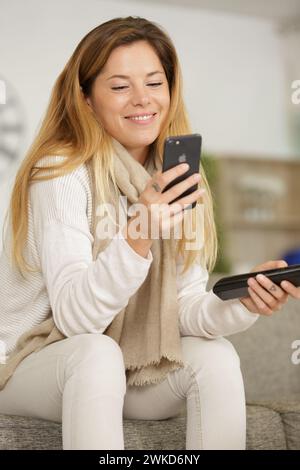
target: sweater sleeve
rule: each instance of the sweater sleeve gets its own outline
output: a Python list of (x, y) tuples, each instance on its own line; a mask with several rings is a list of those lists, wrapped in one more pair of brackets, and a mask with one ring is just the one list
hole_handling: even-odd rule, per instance
[(251, 313), (238, 299), (223, 301), (216, 296), (212, 290), (207, 291), (206, 286), (208, 279), (208, 274), (207, 270), (203, 268), (199, 262), (194, 263), (184, 275), (181, 274), (183, 263), (181, 258), (177, 265), (177, 281), (179, 308), (179, 323), (181, 336), (199, 336), (209, 338), (216, 338), (222, 336), (227, 336), (247, 329), (256, 321), (259, 315)]
[(115, 317), (128, 303), (129, 299), (138, 289), (145, 279), (153, 258), (150, 250), (147, 258), (142, 257), (131, 248), (119, 229), (105, 250), (101, 251), (96, 260), (92, 260), (92, 248), (93, 238), (89, 230), (87, 211), (87, 199), (88, 185), (84, 169), (80, 167), (69, 174), (52, 179), (33, 183), (30, 189), (30, 201), (32, 208), (36, 244), (39, 255), (41, 267), (55, 323), (58, 329), (67, 337), (82, 333), (102, 333)]

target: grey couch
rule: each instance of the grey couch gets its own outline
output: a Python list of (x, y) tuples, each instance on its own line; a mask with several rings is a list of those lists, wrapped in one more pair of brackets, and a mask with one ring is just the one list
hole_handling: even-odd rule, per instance
[[(236, 348), (240, 356), (245, 385), (247, 405), (247, 449), (300, 449), (300, 366), (292, 363), (291, 358), (293, 351), (291, 345), (294, 340), (300, 339), (300, 302), (290, 299), (281, 312), (276, 313), (271, 317), (262, 317), (247, 331), (228, 337)], [(62, 449), (61, 424), (42, 420), (1, 414), (0, 419), (0, 449)], [(185, 450), (186, 409), (178, 417), (167, 420), (153, 421), (125, 420), (124, 427), (125, 449), (156, 450)]]

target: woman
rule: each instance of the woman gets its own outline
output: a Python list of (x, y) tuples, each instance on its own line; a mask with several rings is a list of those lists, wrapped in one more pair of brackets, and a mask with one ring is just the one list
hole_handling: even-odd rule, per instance
[[(222, 302), (211, 292), (206, 292), (206, 282), (216, 256), (216, 239), (211, 197), (204, 173), (195, 180), (192, 176), (163, 193), (164, 186), (186, 171), (183, 164), (161, 174), (163, 142), (168, 135), (187, 134), (191, 132), (182, 98), (181, 74), (175, 49), (168, 35), (155, 24), (138, 17), (113, 19), (95, 28), (82, 39), (55, 84), (48, 109), (40, 130), (18, 172), (12, 194), (10, 209), (11, 220), (6, 235), (0, 270), (0, 338), (7, 347), (8, 360), (0, 368), (0, 413), (25, 415), (62, 422), (63, 449), (124, 449), (122, 418), (145, 419), (163, 419), (178, 415), (186, 402), (187, 408), (186, 449), (245, 449), (245, 398), (238, 357), (230, 342), (221, 337), (252, 326), (259, 314), (271, 314), (287, 300), (288, 294), (299, 298), (299, 291), (289, 283), (274, 290), (267, 279), (251, 281), (248, 298)], [(176, 243), (175, 236), (164, 237), (165, 230), (178, 228), (190, 216), (191, 227), (196, 227), (196, 209), (183, 210), (194, 201), (204, 201), (204, 248), (196, 250), (186, 250), (186, 233)], [(115, 220), (112, 216), (103, 218), (103, 204), (109, 204), (122, 216), (121, 196), (127, 198), (126, 220), (105, 238), (102, 221)], [(172, 200), (200, 180), (202, 188), (170, 205)], [(144, 210), (144, 219), (139, 220), (140, 231), (136, 231), (137, 214), (127, 214), (138, 203)], [(159, 226), (159, 236), (155, 238), (144, 223), (145, 215)], [(284, 261), (271, 261), (255, 268), (260, 270), (285, 265)]]

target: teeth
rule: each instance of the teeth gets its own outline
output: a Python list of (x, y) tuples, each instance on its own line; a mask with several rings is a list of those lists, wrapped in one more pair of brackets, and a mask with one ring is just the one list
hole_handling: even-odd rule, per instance
[(129, 119), (136, 120), (147, 120), (153, 116), (154, 115), (143, 115), (145, 116), (133, 117), (129, 117)]

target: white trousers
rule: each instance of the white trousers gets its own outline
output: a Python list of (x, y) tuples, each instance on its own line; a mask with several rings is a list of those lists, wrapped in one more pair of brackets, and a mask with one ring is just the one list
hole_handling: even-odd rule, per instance
[(150, 420), (159, 420), (177, 416), (186, 403), (187, 414), (186, 449), (244, 449), (246, 432), (245, 396), (238, 355), (230, 342), (223, 338), (211, 340), (194, 336), (181, 337), (183, 356), (185, 367), (171, 372), (162, 383), (153, 385), (126, 387), (126, 379), (122, 352), (118, 344), (109, 336), (100, 334), (80, 334), (49, 345), (38, 352), (30, 354), (19, 365), (5, 387), (0, 393), (0, 413), (34, 417), (62, 423), (63, 449), (124, 449), (123, 418)]

